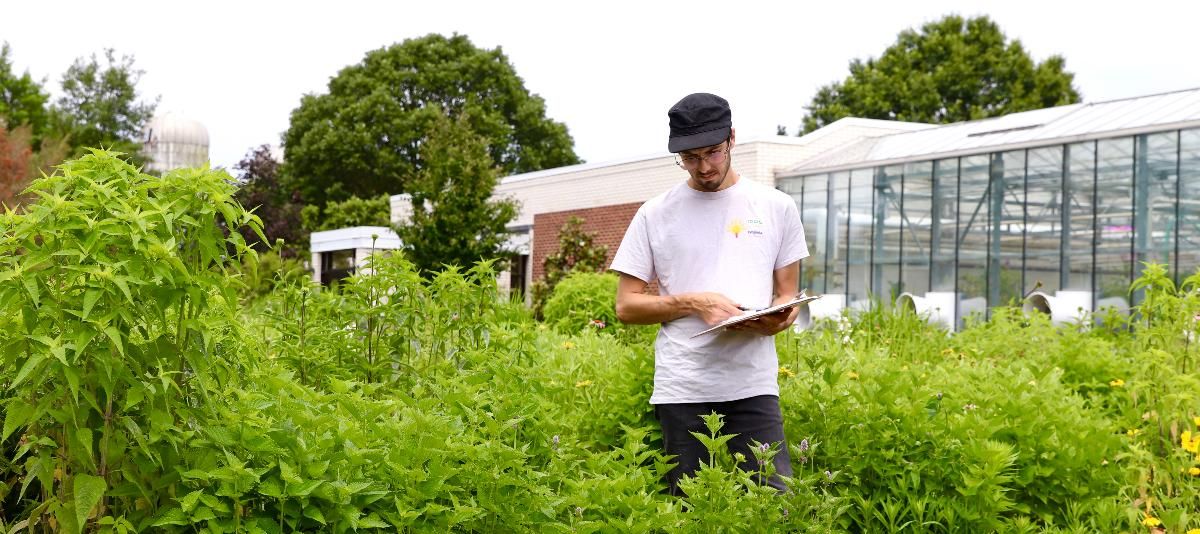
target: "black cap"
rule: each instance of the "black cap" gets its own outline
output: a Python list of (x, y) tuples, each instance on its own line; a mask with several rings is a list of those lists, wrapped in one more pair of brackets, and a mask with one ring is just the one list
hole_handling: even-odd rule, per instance
[(670, 129), (668, 150), (673, 153), (704, 147), (716, 145), (730, 137), (732, 123), (730, 109), (727, 101), (719, 96), (707, 93), (694, 93), (685, 97), (671, 107), (668, 113)]

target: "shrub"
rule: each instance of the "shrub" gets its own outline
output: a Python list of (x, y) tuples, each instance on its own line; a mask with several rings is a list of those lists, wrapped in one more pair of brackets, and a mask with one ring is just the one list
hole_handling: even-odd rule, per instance
[(653, 340), (657, 326), (627, 325), (616, 318), (615, 301), (619, 277), (613, 273), (576, 272), (567, 276), (557, 285), (551, 298), (547, 301), (544, 312), (545, 322), (560, 333), (570, 334), (590, 330), (614, 336), (631, 344), (643, 344)]

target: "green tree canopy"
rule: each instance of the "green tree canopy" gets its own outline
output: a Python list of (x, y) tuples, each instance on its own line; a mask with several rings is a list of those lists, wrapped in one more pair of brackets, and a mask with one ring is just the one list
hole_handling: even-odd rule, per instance
[(133, 56), (123, 56), (117, 61), (113, 49), (104, 49), (106, 64), (102, 66), (94, 53), (89, 59), (77, 58), (62, 78), (63, 95), (57, 102), (55, 113), (56, 127), (70, 136), (71, 143), (76, 149), (76, 155), (82, 155), (88, 147), (112, 148), (136, 158), (139, 148), (142, 127), (153, 115), (157, 102), (140, 102), (136, 86), (144, 72), (135, 68)]
[(323, 210), (314, 205), (305, 205), (301, 213), (302, 223), (306, 231), (323, 231), (356, 226), (387, 226), (391, 224), (390, 195), (383, 194), (372, 198), (364, 199), (353, 196), (341, 202), (330, 201)]
[(805, 134), (847, 116), (932, 123), (946, 123), (977, 119), (1078, 102), (1081, 96), (1073, 84), (1073, 74), (1065, 70), (1065, 60), (1056, 54), (1036, 64), (1018, 40), (1008, 40), (997, 25), (986, 16), (967, 19), (952, 15), (923, 25), (920, 32), (909, 29), (900, 33), (896, 42), (877, 59), (853, 60), (850, 65), (850, 74), (845, 80), (822, 87), (808, 106), (802, 127)]
[(35, 137), (41, 135), (47, 127), (49, 118), (46, 105), (49, 98), (48, 94), (43, 91), (42, 84), (32, 78), (28, 71), (19, 77), (15, 74), (10, 58), (10, 47), (6, 41), (0, 47), (0, 125), (10, 129), (29, 124)]
[(482, 260), (497, 259), (504, 255), (503, 245), (507, 235), (506, 225), (517, 215), (517, 204), (512, 200), (493, 199), (492, 194), (499, 176), (487, 139), (472, 128), (473, 120), (465, 115), (454, 119), (435, 114), (429, 134), (420, 151), (424, 165), (408, 185), (413, 210), (409, 221), (396, 229), (409, 258), (420, 271), (426, 273), (440, 271), (443, 265), (471, 266)]
[(361, 63), (344, 68), (330, 81), (328, 94), (307, 95), (292, 113), (290, 127), (285, 134), (285, 173), (301, 192), (305, 203), (323, 205), (330, 200), (339, 201), (354, 196), (369, 198), (384, 193), (395, 194), (409, 191), (409, 182), (426, 164), (420, 150), (442, 115), (467, 118), (466, 126), (482, 140), (493, 166), (505, 174), (524, 172), (578, 163), (566, 126), (546, 118), (543, 99), (529, 93), (501, 49), (488, 50), (475, 47), (465, 36), (446, 37), (434, 34), (369, 52)]

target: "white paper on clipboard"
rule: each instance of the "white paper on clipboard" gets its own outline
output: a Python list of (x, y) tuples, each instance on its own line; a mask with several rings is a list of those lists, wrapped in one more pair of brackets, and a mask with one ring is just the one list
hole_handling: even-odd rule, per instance
[(720, 323), (695, 334), (689, 337), (694, 338), (706, 334), (743, 322), (751, 320), (803, 304), (818, 299), (822, 295), (815, 295), (811, 296), (807, 295), (802, 293), (790, 301), (773, 306), (765, 309), (731, 317)]

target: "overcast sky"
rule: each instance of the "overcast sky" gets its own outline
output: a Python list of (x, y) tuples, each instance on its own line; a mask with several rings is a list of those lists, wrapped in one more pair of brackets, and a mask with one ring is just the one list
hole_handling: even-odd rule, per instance
[(810, 99), (820, 85), (845, 78), (850, 59), (876, 57), (904, 30), (951, 13), (992, 16), (1009, 38), (1020, 39), (1037, 61), (1053, 54), (1063, 55), (1086, 102), (1200, 87), (1200, 2), (1193, 0), (1118, 2), (997, 1), (763, 2), (547, 1), (291, 2), (203, 0), (189, 3), (165, 1), (8, 1), (0, 12), (0, 40), (9, 42), (15, 68), (47, 80), (46, 88), (57, 97), (61, 76), (74, 59), (112, 47), (120, 54), (132, 54), (145, 74), (138, 88), (145, 97), (160, 97), (159, 112), (174, 111), (203, 122), (210, 131), (212, 165), (231, 167), (251, 148), (264, 143), (277, 144), (303, 94), (325, 92), (329, 78), (345, 66), (359, 62), (368, 51), (430, 33), (465, 33), (478, 47), (501, 47), (530, 91), (545, 98), (548, 116), (567, 125), (580, 158), (597, 162), (666, 152), (666, 109), (685, 94), (704, 90), (728, 98), (741, 140), (774, 135), (778, 124), (795, 133)]

